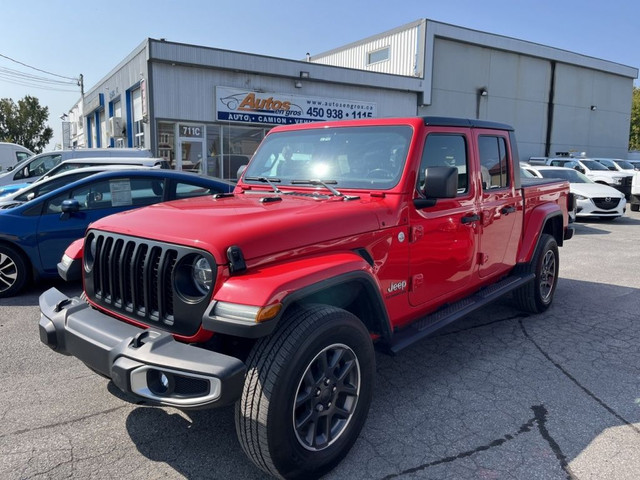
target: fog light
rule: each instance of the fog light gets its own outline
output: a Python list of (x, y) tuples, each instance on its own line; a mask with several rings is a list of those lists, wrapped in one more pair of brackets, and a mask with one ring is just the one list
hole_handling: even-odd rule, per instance
[(165, 374), (161, 372), (160, 375), (160, 384), (164, 387), (165, 391), (168, 390), (169, 386), (169, 380), (168, 378)]
[(147, 372), (147, 384), (150, 391), (151, 392), (156, 395), (166, 395), (172, 393), (174, 386), (174, 382), (173, 375), (154, 369), (149, 369)]

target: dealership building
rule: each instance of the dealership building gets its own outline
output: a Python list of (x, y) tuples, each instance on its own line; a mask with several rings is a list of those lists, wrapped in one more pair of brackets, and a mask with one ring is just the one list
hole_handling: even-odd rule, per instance
[(144, 147), (169, 160), (175, 169), (193, 170), (234, 179), (238, 166), (246, 162), (268, 130), (276, 125), (327, 120), (426, 115), (463, 117), (497, 121), (515, 126), (522, 161), (532, 156), (547, 156), (559, 151), (586, 151), (589, 155), (627, 158), (633, 80), (637, 78), (639, 69), (530, 42), (423, 19), (318, 55), (309, 55), (303, 60), (291, 60), (148, 38), (69, 109), (65, 147)]

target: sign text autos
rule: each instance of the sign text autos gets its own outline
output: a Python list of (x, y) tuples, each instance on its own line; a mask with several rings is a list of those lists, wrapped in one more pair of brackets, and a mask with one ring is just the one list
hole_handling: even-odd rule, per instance
[(227, 87), (216, 87), (216, 118), (220, 121), (228, 121), (246, 123), (285, 124), (306, 123), (316, 121), (368, 118), (377, 117), (377, 107), (376, 103), (337, 99), (332, 99), (250, 91)]

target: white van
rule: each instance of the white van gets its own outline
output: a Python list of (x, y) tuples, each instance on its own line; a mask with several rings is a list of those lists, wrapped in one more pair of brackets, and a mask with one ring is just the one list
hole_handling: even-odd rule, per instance
[(0, 173), (2, 173), (11, 170), (18, 163), (34, 155), (34, 153), (22, 146), (14, 143), (0, 142)]
[(84, 149), (62, 150), (42, 153), (26, 159), (14, 166), (11, 171), (4, 173), (0, 173), (0, 186), (7, 185), (14, 183), (31, 183), (46, 173), (52, 168), (64, 161), (78, 158), (111, 157), (152, 157), (151, 151), (147, 150), (124, 148), (93, 148), (89, 149)]

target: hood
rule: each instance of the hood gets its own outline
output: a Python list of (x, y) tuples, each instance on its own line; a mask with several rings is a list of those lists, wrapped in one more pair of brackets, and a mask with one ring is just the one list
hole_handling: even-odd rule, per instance
[(572, 193), (581, 195), (589, 198), (602, 197), (620, 198), (625, 196), (624, 194), (615, 188), (609, 186), (596, 183), (570, 183), (570, 190)]
[[(224, 198), (200, 197), (158, 204), (105, 217), (92, 224), (92, 228), (204, 249), (212, 253), (219, 264), (226, 263), (225, 250), (232, 245), (240, 246), (246, 260), (287, 251), (301, 250), (308, 246), (316, 246), (380, 229), (383, 224), (379, 216), (391, 214), (389, 197), (364, 198), (346, 201), (339, 197), (324, 197), (320, 199), (309, 196), (289, 195), (267, 195), (241, 194)], [(282, 200), (260, 201), (265, 198)]]

